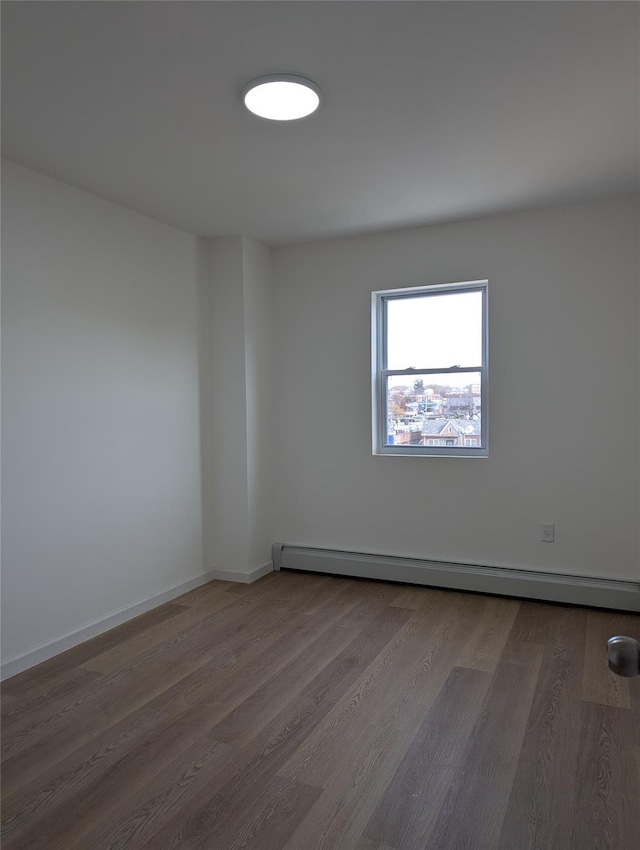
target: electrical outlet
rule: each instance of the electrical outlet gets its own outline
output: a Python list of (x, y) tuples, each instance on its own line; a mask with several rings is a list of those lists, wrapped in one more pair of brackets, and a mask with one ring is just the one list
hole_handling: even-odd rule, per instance
[(540, 538), (542, 542), (554, 542), (554, 523), (541, 523), (540, 529), (541, 533), (541, 538)]

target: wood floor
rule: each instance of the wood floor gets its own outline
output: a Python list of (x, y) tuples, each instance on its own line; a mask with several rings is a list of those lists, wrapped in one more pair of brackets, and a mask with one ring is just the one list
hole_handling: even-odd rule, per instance
[(101, 850), (105, 848), (207, 850), (401, 850), (405, 848), (526, 850), (636, 850), (640, 845), (640, 681), (615, 678), (606, 668), (606, 638), (617, 632), (640, 637), (640, 619), (636, 616), (381, 583), (281, 572), (247, 586), (215, 581), (5, 682), (3, 705), (3, 850)]

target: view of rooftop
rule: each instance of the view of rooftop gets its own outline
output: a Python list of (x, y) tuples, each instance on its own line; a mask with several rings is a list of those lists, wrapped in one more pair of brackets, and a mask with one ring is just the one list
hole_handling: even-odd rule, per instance
[(389, 385), (387, 397), (387, 445), (400, 445), (456, 447), (481, 447), (481, 387), (479, 381), (462, 386), (436, 383), (425, 383), (423, 378), (418, 378), (411, 387), (404, 384)]

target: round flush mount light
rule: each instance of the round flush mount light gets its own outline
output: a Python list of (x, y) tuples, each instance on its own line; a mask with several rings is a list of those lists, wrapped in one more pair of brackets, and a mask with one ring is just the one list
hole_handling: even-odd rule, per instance
[(242, 93), (244, 103), (248, 110), (261, 117), (278, 121), (287, 121), (300, 119), (313, 113), (318, 107), (320, 103), (320, 91), (316, 84), (310, 80), (300, 76), (288, 74), (273, 74), (255, 79), (245, 86)]

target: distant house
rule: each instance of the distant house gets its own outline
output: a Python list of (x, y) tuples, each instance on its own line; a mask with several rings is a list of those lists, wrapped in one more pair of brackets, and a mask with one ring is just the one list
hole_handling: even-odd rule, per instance
[(390, 444), (399, 445), (422, 445), (422, 434), (419, 426), (412, 428), (406, 428), (402, 430), (396, 430), (394, 435), (390, 436)]
[(440, 419), (436, 420), (424, 420), (422, 430), (422, 445), (429, 446), (460, 447), (477, 447), (481, 445), (481, 422), (477, 419)]
[(443, 411), (445, 416), (460, 416), (466, 418), (470, 418), (479, 414), (481, 407), (481, 397), (479, 392), (473, 392), (471, 393), (464, 393), (449, 395), (444, 401)]

